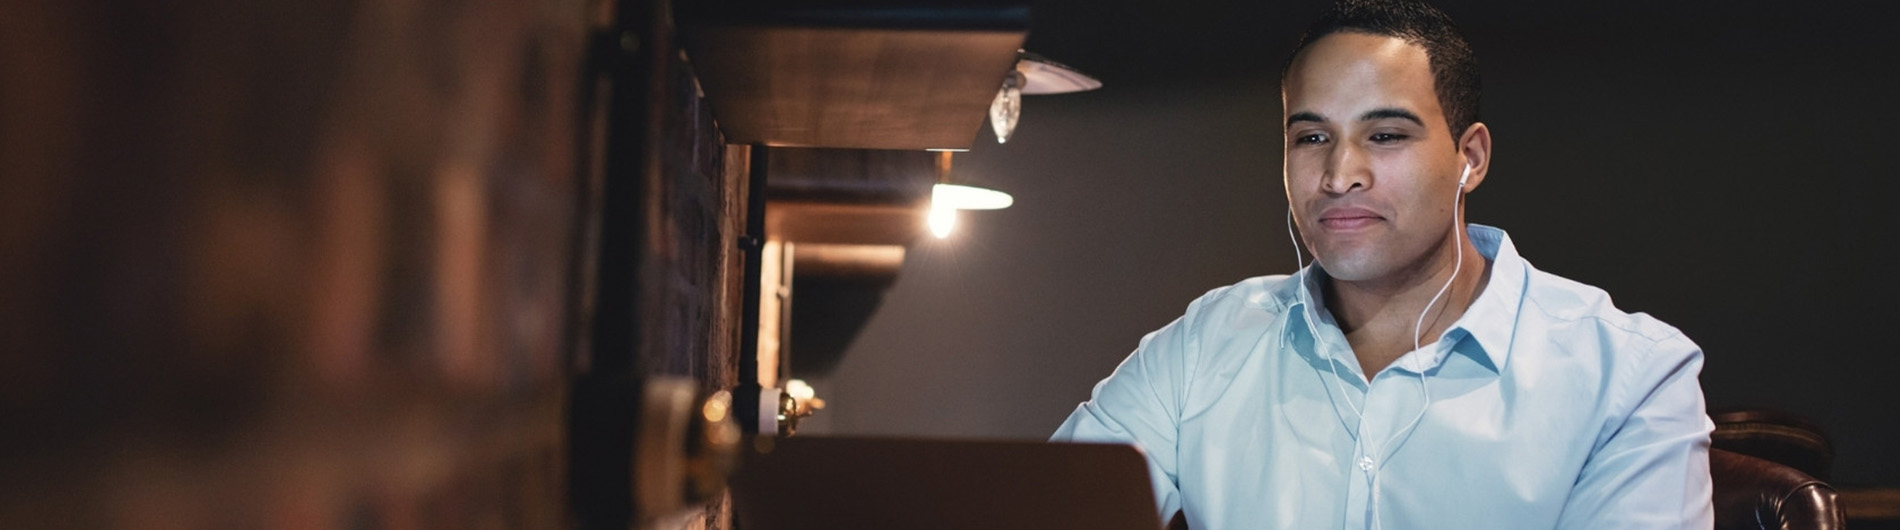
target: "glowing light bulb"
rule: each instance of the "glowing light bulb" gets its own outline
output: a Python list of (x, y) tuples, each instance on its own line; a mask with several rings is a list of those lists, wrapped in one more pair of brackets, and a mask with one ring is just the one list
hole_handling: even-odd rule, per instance
[(1003, 192), (984, 188), (950, 184), (935, 184), (932, 191), (932, 199), (933, 207), (942, 207), (960, 210), (990, 210), (1007, 208), (1013, 205), (1013, 196)]
[(793, 379), (788, 382), (786, 390), (788, 394), (797, 399), (802, 401), (812, 399), (815, 395), (815, 390), (807, 383), (800, 379)]
[(955, 225), (956, 219), (956, 208), (952, 207), (945, 202), (933, 201), (927, 218), (930, 229), (934, 236), (941, 239), (948, 237)]

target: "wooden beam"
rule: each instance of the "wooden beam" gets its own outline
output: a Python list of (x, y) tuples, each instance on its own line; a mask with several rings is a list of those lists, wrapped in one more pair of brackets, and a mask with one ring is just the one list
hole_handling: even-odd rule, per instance
[(745, 26), (683, 27), (684, 41), (715, 115), (729, 141), (777, 146), (883, 149), (969, 149), (1006, 74), (1014, 68), (1026, 31)]

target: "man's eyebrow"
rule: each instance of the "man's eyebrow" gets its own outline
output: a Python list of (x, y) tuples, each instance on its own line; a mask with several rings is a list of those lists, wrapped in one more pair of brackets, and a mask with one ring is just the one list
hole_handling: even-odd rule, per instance
[(1291, 114), (1287, 120), (1286, 126), (1289, 128), (1296, 122), (1306, 122), (1325, 123), (1327, 120), (1323, 117), (1315, 113), (1302, 111)]
[(1360, 121), (1372, 121), (1384, 119), (1397, 118), (1409, 120), (1420, 126), (1424, 126), (1422, 119), (1410, 111), (1400, 108), (1379, 108), (1367, 112), (1360, 116)]

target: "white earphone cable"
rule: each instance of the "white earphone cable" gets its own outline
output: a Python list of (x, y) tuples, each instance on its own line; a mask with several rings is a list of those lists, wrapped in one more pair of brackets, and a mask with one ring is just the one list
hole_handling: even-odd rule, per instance
[[(1431, 403), (1425, 368), (1416, 369), (1419, 378), (1423, 403), (1415, 417), (1380, 446), (1399, 443), (1382, 452), (1354, 434), (1355, 445), (1363, 445), (1367, 452), (1380, 455), (1375, 461), (1360, 460), (1361, 469), (1369, 475), (1369, 498), (1372, 515), (1372, 528), (1382, 530), (1379, 508), (1381, 470), (1420, 422)], [(1414, 325), (1414, 352), (1422, 348), (1422, 322), (1431, 309), (1449, 290), (1462, 268), (1463, 247), (1460, 208), (1464, 188), (1472, 168), (1468, 163), (1464, 168), (1454, 194), (1453, 223), (1455, 261), (1452, 274), (1422, 310)], [(1304, 310), (1312, 311), (1310, 299), (1305, 285), (1307, 265), (1304, 261), (1292, 220), (1292, 208), (1289, 203), (1287, 218), (1288, 234), (1293, 243), (1300, 286), (1298, 290)], [(1333, 383), (1363, 426), (1364, 413), (1351, 399), (1339, 381), (1343, 378), (1337, 370), (1337, 361), (1329, 359), (1329, 368), (1334, 376)], [(1316, 347), (1321, 339), (1309, 313), (1304, 319)], [(1368, 399), (1371, 377), (1368, 375)]]

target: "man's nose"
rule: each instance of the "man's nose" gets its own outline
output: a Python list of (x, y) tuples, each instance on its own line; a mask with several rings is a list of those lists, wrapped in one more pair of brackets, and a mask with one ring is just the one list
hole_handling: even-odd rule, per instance
[(1327, 193), (1342, 194), (1357, 188), (1369, 187), (1371, 178), (1365, 155), (1349, 143), (1336, 144), (1329, 157), (1325, 173), (1322, 178), (1322, 190)]

